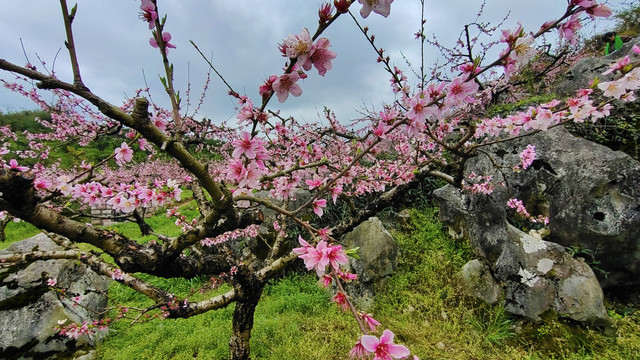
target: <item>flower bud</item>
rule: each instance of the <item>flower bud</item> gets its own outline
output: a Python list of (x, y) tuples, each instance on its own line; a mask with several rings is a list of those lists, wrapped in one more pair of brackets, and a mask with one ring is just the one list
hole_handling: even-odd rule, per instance
[(323, 3), (320, 7), (318, 13), (319, 17), (319, 21), (321, 25), (325, 23), (330, 20), (332, 16), (333, 8), (331, 4), (329, 3)]
[(344, 13), (348, 12), (349, 6), (351, 5), (351, 1), (349, 0), (334, 0), (334, 5), (339, 13)]

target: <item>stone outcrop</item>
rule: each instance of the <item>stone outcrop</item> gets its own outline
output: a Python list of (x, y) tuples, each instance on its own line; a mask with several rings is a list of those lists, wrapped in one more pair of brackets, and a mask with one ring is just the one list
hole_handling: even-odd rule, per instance
[[(80, 349), (87, 349), (95, 345), (99, 335), (90, 336), (82, 335), (77, 339), (57, 335), (55, 330), (58, 320), (67, 319), (66, 325), (72, 322), (77, 324), (90, 323), (98, 319), (100, 314), (106, 309), (107, 303), (106, 293), (110, 279), (98, 275), (86, 267), (71, 260), (49, 260), (33, 262), (25, 266), (9, 268), (3, 268), (0, 272), (0, 327), (2, 335), (0, 339), (0, 359), (58, 359), (68, 358)], [(41, 251), (64, 250), (43, 234), (39, 234), (33, 237), (13, 244), (1, 253), (31, 252), (35, 249)], [(56, 278), (60, 289), (64, 288), (68, 294), (80, 295), (79, 305), (74, 305), (70, 300), (60, 296), (46, 285), (49, 278)]]
[(358, 281), (348, 284), (348, 292), (360, 310), (369, 310), (373, 305), (373, 298), (378, 290), (383, 288), (397, 267), (398, 246), (392, 236), (384, 227), (381, 221), (377, 217), (373, 217), (358, 226), (352, 231), (344, 236), (342, 240), (347, 249), (359, 247), (358, 255), (360, 259), (349, 258), (349, 271), (358, 275)]
[[(563, 310), (558, 304), (569, 303), (574, 295), (579, 299), (587, 299), (579, 293), (594, 275), (581, 260), (568, 257), (562, 247), (570, 247), (588, 262), (597, 267), (600, 283), (605, 290), (639, 290), (640, 283), (640, 165), (628, 156), (585, 140), (575, 138), (561, 127), (529, 137), (494, 145), (466, 163), (465, 174), (492, 175), (495, 184), (500, 184), (491, 195), (462, 193), (450, 186), (437, 190), (434, 195), (439, 206), (441, 220), (457, 232), (467, 236), (479, 259), (505, 290), (506, 305), (512, 300), (528, 301), (525, 293), (518, 295), (518, 291), (527, 290), (524, 278), (530, 275), (536, 280), (534, 287), (546, 284), (555, 288), (554, 298), (543, 302), (548, 308), (581, 321), (585, 321), (579, 310)], [(517, 232), (508, 224), (516, 220), (515, 213), (505, 205), (510, 198), (522, 199), (531, 214), (548, 216), (550, 233), (545, 239), (545, 251), (527, 253), (523, 239), (531, 239), (529, 235)], [(519, 163), (518, 155), (528, 144), (536, 144), (537, 158), (528, 170), (517, 172), (508, 169)], [(541, 274), (536, 263), (549, 258), (553, 263), (551, 270)], [(512, 307), (513, 313), (535, 314), (540, 312), (534, 308), (515, 311), (516, 306), (536, 306), (521, 303)], [(592, 299), (582, 305), (597, 306), (602, 300)], [(541, 269), (546, 269), (551, 262), (545, 260)], [(497, 171), (494, 163), (508, 170)], [(516, 262), (506, 263), (511, 258), (517, 258)], [(561, 264), (566, 270), (555, 268)], [(570, 272), (560, 276), (565, 271)]]
[(564, 76), (562, 80), (553, 91), (565, 96), (574, 96), (576, 90), (583, 88), (588, 88), (590, 81), (597, 77), (601, 81), (608, 81), (612, 80), (615, 74), (602, 75), (602, 73), (609, 69), (609, 65), (621, 59), (626, 55), (633, 56), (632, 48), (634, 44), (640, 45), (640, 38), (636, 38), (624, 44), (621, 49), (606, 56), (598, 57), (591, 57), (582, 59), (575, 64)]

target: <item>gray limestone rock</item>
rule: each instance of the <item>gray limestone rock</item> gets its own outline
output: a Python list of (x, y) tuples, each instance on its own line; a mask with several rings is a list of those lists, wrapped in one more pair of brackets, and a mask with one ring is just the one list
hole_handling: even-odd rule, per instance
[[(0, 339), (0, 358), (15, 359), (54, 359), (67, 357), (77, 349), (94, 346), (102, 333), (93, 336), (81, 335), (77, 340), (57, 335), (55, 330), (58, 320), (67, 319), (66, 325), (72, 322), (77, 324), (90, 323), (100, 318), (100, 314), (106, 309), (107, 303), (106, 293), (110, 279), (98, 275), (86, 267), (71, 260), (49, 260), (33, 262), (25, 266), (1, 269), (0, 274), (0, 328), (2, 332)], [(1, 253), (58, 250), (63, 250), (44, 234), (40, 234), (13, 244)], [(56, 292), (49, 289), (46, 282), (50, 278), (57, 278), (57, 287), (66, 289), (67, 293), (81, 296), (79, 305), (75, 305), (69, 300), (59, 296)]]
[(359, 308), (363, 310), (371, 309), (373, 302), (373, 296), (385, 286), (391, 275), (395, 272), (397, 265), (398, 247), (392, 236), (384, 227), (381, 221), (375, 216), (357, 226), (354, 230), (343, 237), (343, 241), (347, 249), (356, 247), (360, 248), (358, 252), (360, 259), (349, 258), (349, 271), (358, 274), (358, 281), (348, 284), (348, 291)]
[[(640, 291), (640, 164), (625, 154), (572, 136), (561, 127), (532, 136), (492, 146), (466, 163), (465, 174), (492, 175), (495, 184), (500, 184), (490, 196), (466, 193), (449, 186), (437, 190), (433, 195), (440, 208), (440, 219), (455, 232), (468, 238), (478, 258), (489, 266), (494, 276), (504, 287), (506, 304), (510, 311), (534, 318), (542, 308), (552, 309), (580, 321), (585, 321), (584, 310), (576, 305), (601, 307), (601, 296), (591, 281), (583, 280), (592, 276), (585, 271), (587, 265), (570, 257), (564, 247), (570, 247), (584, 256), (588, 262), (597, 266), (600, 285), (606, 290)], [(505, 205), (510, 198), (521, 199), (531, 214), (548, 216), (550, 234), (544, 243), (550, 253), (541, 258), (522, 257), (523, 248), (535, 245), (527, 240), (520, 245), (514, 238), (531, 239), (528, 234), (514, 236), (514, 229), (507, 224), (516, 220), (514, 212)], [(518, 155), (529, 144), (536, 145), (537, 158), (527, 171), (496, 171), (494, 163), (508, 169), (519, 163)], [(533, 287), (548, 286), (557, 287), (549, 298), (532, 303), (532, 292), (518, 283), (524, 274), (532, 276)], [(537, 273), (537, 262), (545, 259), (553, 260), (553, 282)], [(531, 306), (531, 308), (518, 310), (518, 306)], [(564, 264), (561, 272), (556, 264)]]

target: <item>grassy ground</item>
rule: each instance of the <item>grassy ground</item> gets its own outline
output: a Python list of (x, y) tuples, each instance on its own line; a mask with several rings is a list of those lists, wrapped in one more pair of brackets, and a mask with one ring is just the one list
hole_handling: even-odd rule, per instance
[[(373, 315), (386, 327), (396, 332), (396, 342), (403, 343), (422, 359), (640, 359), (640, 311), (610, 303), (610, 314), (617, 323), (617, 336), (607, 336), (598, 330), (582, 327), (570, 326), (562, 320), (550, 318), (539, 324), (530, 324), (506, 315), (501, 307), (487, 307), (465, 295), (457, 274), (461, 266), (473, 257), (467, 243), (453, 241), (443, 232), (433, 209), (412, 210), (409, 223), (393, 232), (402, 252), (397, 274), (391, 279), (385, 292), (377, 297)], [(314, 274), (291, 274), (268, 285), (257, 310), (251, 342), (253, 359), (347, 359), (349, 350), (359, 335), (353, 319), (330, 302), (330, 295), (318, 285)], [(98, 359), (226, 359), (233, 304), (227, 308), (188, 319), (172, 320), (154, 320), (130, 326), (130, 321), (121, 321), (112, 326), (108, 335), (98, 348)], [(146, 276), (146, 280), (195, 301), (228, 289), (224, 287), (212, 290), (208, 277), (186, 281), (158, 279)], [(110, 289), (110, 296), (118, 303), (141, 308), (151, 304), (142, 296), (114, 282)], [(152, 226), (164, 231), (171, 227), (171, 221), (162, 215), (151, 219)], [(135, 226), (121, 225), (119, 229), (132, 236), (138, 231)], [(184, 213), (195, 212), (192, 204), (181, 209)], [(31, 230), (25, 227), (19, 232)]]

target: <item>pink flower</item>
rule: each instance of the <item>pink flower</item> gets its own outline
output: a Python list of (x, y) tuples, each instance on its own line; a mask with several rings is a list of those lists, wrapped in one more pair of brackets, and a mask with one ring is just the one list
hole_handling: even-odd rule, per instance
[(632, 50), (635, 54), (640, 55), (640, 48), (636, 43), (634, 46), (633, 44)]
[(525, 150), (520, 154), (521, 162), (519, 166), (524, 170), (525, 170), (532, 164), (535, 159), (536, 156), (535, 147), (534, 145), (529, 144)]
[(343, 311), (347, 311), (349, 308), (348, 302), (347, 298), (345, 294), (339, 291), (338, 291), (334, 297), (332, 299), (333, 303), (334, 302), (341, 307)]
[(115, 151), (115, 156), (116, 162), (120, 165), (122, 165), (132, 160), (133, 154), (133, 150), (124, 142), (123, 142), (120, 147), (116, 148)]
[(620, 99), (626, 92), (626, 88), (618, 81), (611, 81), (609, 82), (602, 82), (598, 83), (598, 88), (603, 90), (603, 95), (608, 97), (612, 97), (616, 99)]
[(52, 287), (56, 286), (57, 282), (57, 279), (55, 278), (49, 278), (47, 281), (47, 285), (51, 287)]
[(157, 18), (157, 13), (154, 4), (149, 0), (141, 0), (141, 4), (140, 9), (141, 9), (140, 18), (145, 21), (149, 23), (149, 29), (153, 29), (155, 26), (155, 21)]
[(365, 324), (370, 328), (372, 332), (375, 332), (377, 327), (381, 324), (378, 321), (373, 318), (371, 314), (359, 312), (359, 314)]
[(364, 348), (369, 352), (375, 354), (374, 360), (392, 360), (393, 358), (400, 359), (410, 355), (410, 351), (405, 346), (393, 344), (394, 333), (386, 328), (380, 338), (370, 335), (363, 335), (360, 340)]
[(297, 97), (301, 95), (302, 91), (301, 87), (295, 83), (301, 78), (297, 72), (293, 72), (291, 73), (282, 75), (274, 82), (272, 86), (278, 98), (279, 102), (283, 103), (288, 98), (289, 92), (292, 96)]
[(44, 190), (48, 189), (51, 185), (51, 183), (46, 179), (37, 177), (34, 181), (34, 188), (38, 189), (39, 190)]
[(587, 14), (589, 14), (592, 18), (595, 17), (608, 17), (612, 15), (612, 12), (610, 8), (603, 4), (598, 4), (596, 5), (586, 9)]
[(284, 48), (286, 56), (291, 59), (297, 58), (297, 63), (304, 67), (307, 71), (311, 65), (305, 66), (309, 58), (313, 51), (313, 43), (308, 29), (304, 27), (299, 35), (289, 35), (284, 41), (281, 46)]
[(390, 6), (393, 0), (359, 0), (357, 1), (364, 6), (360, 9), (360, 13), (363, 18), (367, 18), (372, 11), (386, 18), (390, 13)]
[(9, 162), (9, 166), (5, 165), (5, 168), (7, 168), (11, 170), (23, 172), (29, 169), (28, 167), (23, 166), (19, 166), (19, 165), (17, 161), (18, 160), (12, 159)]
[(313, 46), (313, 51), (310, 57), (311, 63), (312, 61), (314, 67), (318, 70), (319, 75), (324, 76), (328, 70), (332, 70), (332, 65), (331, 60), (336, 59), (337, 54), (329, 49), (330, 45), (329, 39), (325, 38), (319, 38)]
[(331, 194), (333, 203), (335, 204), (338, 198), (343, 191), (343, 189), (341, 185), (339, 185), (331, 189)]
[(425, 97), (423, 92), (419, 92), (411, 98), (409, 102), (410, 110), (406, 115), (407, 118), (413, 121), (421, 122), (425, 121), (426, 117), (431, 113), (430, 109), (427, 107), (428, 101)]
[[(162, 34), (162, 40), (165, 44), (165, 49), (168, 54), (168, 49), (171, 48), (176, 48), (176, 46), (168, 42), (170, 41), (172, 37), (170, 33), (169, 32), (165, 32), (163, 33)], [(156, 48), (160, 47), (159, 46), (155, 37), (149, 39), (149, 42), (152, 47)]]
[(332, 16), (333, 8), (331, 4), (329, 3), (323, 3), (320, 7), (318, 11), (319, 19), (320, 24), (323, 24), (327, 22)]
[(339, 271), (340, 265), (348, 263), (348, 258), (345, 252), (340, 245), (327, 246), (323, 251), (330, 265), (334, 270)]
[(313, 209), (314, 213), (320, 217), (324, 216), (323, 215), (323, 208), (327, 207), (326, 206), (326, 199), (315, 199), (313, 202)]
[(575, 44), (577, 41), (575, 34), (582, 26), (580, 23), (580, 19), (578, 14), (573, 14), (564, 24), (560, 25), (559, 30), (560, 34), (560, 38), (566, 38), (571, 44)]
[(315, 175), (313, 179), (306, 179), (305, 182), (308, 186), (310, 191), (316, 188), (320, 188), (323, 184), (324, 181), (316, 175)]
[(327, 288), (330, 284), (331, 285), (333, 278), (331, 275), (327, 274), (324, 274), (321, 279), (323, 284), (323, 287)]
[(234, 158), (238, 158), (243, 154), (249, 159), (255, 159), (258, 153), (263, 153), (267, 151), (264, 149), (262, 140), (255, 138), (252, 139), (249, 132), (244, 131), (240, 133), (240, 139), (233, 141), (232, 144), (235, 148), (232, 155)]
[(358, 340), (350, 352), (350, 358), (356, 358), (362, 360), (364, 360), (367, 355), (368, 355), (368, 351), (364, 348), (360, 340)]
[(503, 42), (511, 45), (512, 44), (522, 35), (523, 31), (522, 25), (518, 22), (518, 26), (512, 31), (508, 29), (502, 30), (501, 29), (502, 34), (499, 42)]
[(448, 91), (446, 101), (451, 104), (472, 103), (476, 102), (474, 98), (469, 95), (471, 95), (478, 91), (479, 85), (472, 81), (464, 81), (463, 77), (458, 77), (453, 79), (447, 88)]
[(124, 271), (123, 273), (120, 269), (116, 269), (112, 272), (111, 276), (113, 280), (124, 280), (125, 275)]

